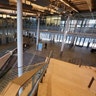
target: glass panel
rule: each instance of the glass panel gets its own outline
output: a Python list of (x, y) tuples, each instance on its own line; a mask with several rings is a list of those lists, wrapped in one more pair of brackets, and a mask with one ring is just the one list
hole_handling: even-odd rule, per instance
[(83, 46), (87, 47), (88, 41), (89, 43), (89, 38), (86, 38), (84, 42), (84, 45)]
[(69, 37), (68, 35), (66, 38), (66, 41), (64, 42), (68, 43)]
[(90, 42), (89, 48), (90, 46), (91, 48), (93, 44), (93, 40), (95, 39), (91, 39)]
[(84, 40), (84, 38), (81, 38), (80, 44), (82, 47)]
[(93, 40), (92, 48), (95, 49), (96, 49), (96, 39)]
[(49, 25), (57, 25), (55, 26), (60, 25), (61, 17), (59, 16), (47, 16), (46, 19), (46, 24)]

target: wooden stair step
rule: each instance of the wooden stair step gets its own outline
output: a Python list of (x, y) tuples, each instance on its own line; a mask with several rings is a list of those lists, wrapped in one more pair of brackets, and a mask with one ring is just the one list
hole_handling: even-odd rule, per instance
[(39, 83), (38, 94), (37, 96), (47, 96), (47, 83)]

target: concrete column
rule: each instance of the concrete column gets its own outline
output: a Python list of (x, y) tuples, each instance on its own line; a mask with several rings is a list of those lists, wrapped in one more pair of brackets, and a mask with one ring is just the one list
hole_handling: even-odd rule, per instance
[(70, 16), (68, 16), (67, 21), (65, 27), (63, 40), (62, 41), (61, 50), (60, 50), (62, 54), (64, 47), (66, 38), (67, 34), (67, 33), (69, 30), (69, 26)]
[[(73, 35), (72, 37), (71, 44), (73, 44), (74, 46), (75, 36)], [(74, 33), (76, 32), (77, 24), (78, 24), (78, 20), (77, 19), (74, 29)]]
[(23, 65), (23, 40), (22, 27), (22, 0), (17, 0), (17, 52), (18, 56), (17, 54), (18, 58), (18, 77), (22, 75), (23, 73), (23, 67), (22, 69)]
[(37, 30), (36, 43), (36, 50), (38, 50), (38, 46), (39, 38), (39, 30), (40, 22), (40, 18), (38, 17)]

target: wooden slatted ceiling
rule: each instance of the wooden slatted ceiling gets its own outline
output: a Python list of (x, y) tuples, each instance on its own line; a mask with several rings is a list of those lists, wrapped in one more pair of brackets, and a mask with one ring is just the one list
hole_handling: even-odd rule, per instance
[(89, 8), (88, 3), (87, 4), (86, 0), (71, 0), (72, 5), (73, 5), (80, 11), (86, 11), (87, 10), (88, 12)]
[[(66, 10), (69, 11), (70, 11), (74, 10), (75, 12), (74, 8), (78, 11), (76, 12), (80, 11), (79, 12), (91, 11), (95, 10), (96, 12), (96, 0), (37, 0), (36, 2), (40, 5), (41, 4), (42, 7), (46, 6), (46, 7), (50, 8), (47, 6), (49, 5), (53, 2), (51, 1), (55, 1), (57, 5), (53, 5), (57, 7), (59, 7), (57, 8), (61, 10), (57, 10), (61, 12), (62, 15), (63, 12), (65, 7), (61, 7), (61, 5), (64, 6), (62, 5), (66, 6)], [(0, 0), (0, 8), (2, 8), (16, 10), (16, 6), (17, 0)], [(24, 12), (25, 11), (33, 12), (34, 10), (34, 8), (28, 8), (31, 6), (27, 7), (29, 6), (25, 7), (27, 6), (24, 7), (23, 5)], [(35, 2), (35, 1), (33, 2), (33, 0), (27, 0), (26, 1), (27, 2), (28, 1), (30, 4)], [(38, 10), (40, 8), (36, 8), (35, 13), (39, 11), (39, 13), (40, 11), (42, 15), (42, 11)], [(26, 0), (22, 0), (23, 3), (25, 3), (25, 1)], [(66, 1), (66, 3), (65, 5), (63, 1)], [(60, 6), (58, 6), (58, 1), (59, 3)], [(47, 15), (48, 15), (46, 12), (44, 13)], [(70, 6), (68, 6), (69, 3)], [(62, 9), (62, 13), (61, 11)], [(45, 2), (43, 2), (42, 1), (43, 1)], [(42, 2), (42, 3), (42, 5), (41, 3)]]
[[(79, 11), (83, 11), (83, 10), (89, 10), (89, 8), (87, 2), (86, 2), (87, 0), (63, 0), (63, 1), (66, 1), (73, 4), (71, 6), (74, 5)], [(6, 4), (7, 3), (7, 4), (12, 4), (13, 5), (13, 4), (16, 4), (16, 0), (0, 0), (0, 3), (3, 3)], [(49, 0), (44, 0), (44, 3), (42, 2), (43, 0), (37, 0), (36, 3), (38, 3), (39, 6), (40, 4), (44, 6), (46, 6), (46, 4), (48, 5), (49, 3), (48, 2), (49, 2)], [(32, 1), (33, 3), (35, 3), (35, 1), (34, 2), (32, 0), (27, 0), (27, 1)], [(90, 2), (90, 0), (87, 1)], [(83, 8), (81, 8), (82, 6)], [(23, 1), (24, 2), (24, 0)], [(7, 1), (7, 2), (6, 2)], [(47, 2), (47, 3), (46, 2)], [(41, 3), (42, 3), (42, 4)], [(85, 7), (84, 6), (85, 6)]]
[(75, 6), (81, 11), (85, 11), (90, 9), (86, 6), (89, 6), (86, 4), (84, 4), (82, 5)]

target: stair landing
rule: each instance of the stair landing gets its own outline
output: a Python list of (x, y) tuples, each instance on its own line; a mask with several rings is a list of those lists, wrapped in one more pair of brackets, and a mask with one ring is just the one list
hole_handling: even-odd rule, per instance
[[(50, 62), (47, 72), (44, 78), (44, 80), (45, 78), (50, 79), (48, 80), (43, 81), (45, 82), (43, 83), (47, 83), (47, 88), (51, 88), (49, 89), (47, 89), (47, 93), (49, 94), (50, 92), (50, 96), (96, 96), (96, 76), (96, 71), (91, 70), (87, 67), (82, 66), (80, 67), (77, 65), (76, 65), (69, 63), (54, 59), (51, 59)], [(89, 88), (88, 89), (88, 85), (92, 77), (94, 77), (95, 79), (93, 82), (92, 86)], [(51, 78), (47, 78), (48, 76)], [(46, 96), (48, 96), (47, 94)]]

